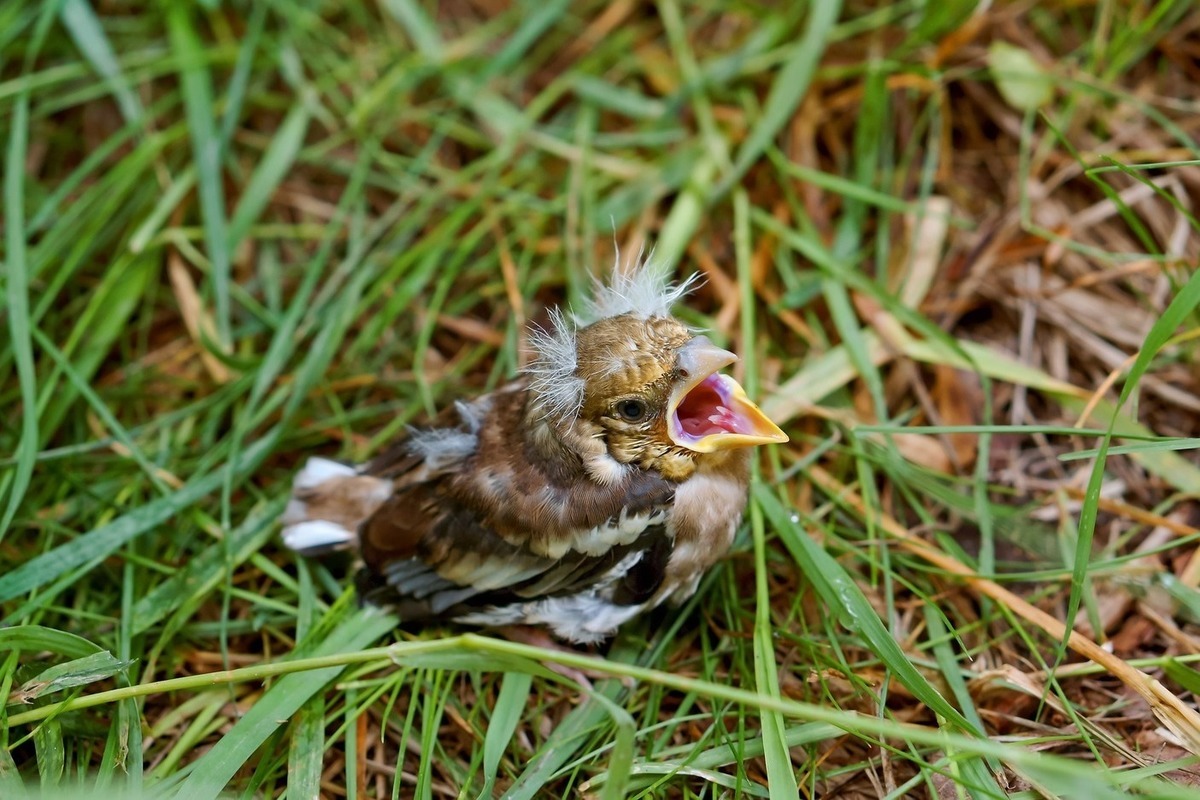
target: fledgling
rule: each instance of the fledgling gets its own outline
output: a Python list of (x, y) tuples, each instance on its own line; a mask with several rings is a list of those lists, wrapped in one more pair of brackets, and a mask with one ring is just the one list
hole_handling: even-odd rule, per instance
[(729, 550), (747, 498), (751, 445), (785, 442), (788, 437), (749, 400), (739, 383), (719, 372), (737, 359), (670, 316), (671, 307), (687, 292), (647, 265), (626, 273), (618, 271), (578, 318), (553, 312), (548, 329), (534, 328), (530, 341), (535, 357), (523, 377), (479, 399), (456, 403), (426, 428), (413, 431), (381, 456), (356, 468), (313, 457), (296, 477), (282, 535), (288, 547), (309, 555), (352, 547), (361, 554), (360, 589), (367, 601), (393, 607), (403, 622), (439, 619), (484, 626), (527, 624), (548, 626), (557, 636), (580, 644), (601, 641), (636, 614), (668, 600), (677, 604), (693, 594), (703, 573)]

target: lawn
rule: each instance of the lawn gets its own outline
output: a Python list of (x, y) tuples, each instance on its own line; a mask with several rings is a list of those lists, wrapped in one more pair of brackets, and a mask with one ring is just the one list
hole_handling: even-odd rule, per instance
[[(1188, 0), (947, 3), (418, 0), (118, 3), (111, 0), (0, 0), (0, 256), (0, 797), (417, 798), (1200, 797), (1200, 458), (1200, 234), (1200, 9)], [(293, 472), (311, 454), (359, 462), (452, 402), (512, 379), (529, 357), (524, 334), (556, 305), (584, 303), (591, 279), (643, 249), (679, 279), (703, 275), (679, 316), (743, 357), (736, 374), (793, 441), (763, 450), (736, 547), (685, 606), (642, 617), (604, 646), (552, 649), (452, 627), (397, 628), (395, 618), (356, 602), (347, 560), (299, 560), (277, 538)]]

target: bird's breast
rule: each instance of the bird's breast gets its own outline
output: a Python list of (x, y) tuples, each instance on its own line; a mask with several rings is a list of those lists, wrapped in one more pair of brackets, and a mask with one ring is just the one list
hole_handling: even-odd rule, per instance
[(690, 596), (704, 573), (728, 552), (741, 519), (748, 493), (748, 473), (740, 469), (702, 469), (677, 486), (669, 530), (674, 539), (674, 547), (666, 568), (666, 577), (658, 600), (670, 598), (677, 602)]

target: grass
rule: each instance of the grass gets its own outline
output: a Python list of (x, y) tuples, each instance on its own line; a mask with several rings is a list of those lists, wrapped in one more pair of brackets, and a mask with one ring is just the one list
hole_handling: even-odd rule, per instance
[[(1200, 75), (1194, 69), (1200, 13), (1183, 0), (1133, 4), (817, 3), (454, 2), (117, 4), (0, 2), (0, 138), (4, 151), (0, 476), (0, 798), (53, 797), (79, 792), (132, 797), (890, 797), (1198, 797), (1200, 597), (1197, 342)], [(680, 315), (743, 355), (742, 379), (794, 441), (764, 453), (736, 549), (686, 606), (632, 623), (604, 648), (555, 652), (453, 629), (397, 630), (390, 616), (357, 607), (342, 564), (296, 560), (276, 542), (277, 523), (295, 466), (311, 453), (358, 461), (457, 397), (493, 389), (521, 368), (524, 330), (558, 302), (576, 302), (619, 249), (647, 248), (681, 277), (698, 270), (707, 278)], [(587, 687), (546, 668), (551, 662), (590, 673)]]

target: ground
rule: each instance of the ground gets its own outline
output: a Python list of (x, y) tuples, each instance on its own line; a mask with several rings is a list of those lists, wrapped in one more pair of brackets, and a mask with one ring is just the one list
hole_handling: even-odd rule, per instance
[[(81, 782), (121, 797), (762, 797), (786, 797), (1197, 796), (1200, 603), (1197, 327), (1200, 171), (1200, 12), (1191, 2), (801, 3), (468, 0), (352, 2), (0, 3), (0, 137), (4, 196), (0, 309), (0, 661), (0, 797), (52, 796)], [(634, 622), (605, 647), (561, 650), (438, 626), (406, 631), (354, 601), (347, 561), (304, 562), (279, 545), (277, 523), (294, 469), (310, 454), (355, 461), (377, 452), (406, 425), (515, 376), (527, 355), (524, 333), (556, 304), (579, 302), (590, 279), (645, 248), (677, 276), (704, 275), (681, 315), (744, 358), (738, 376), (793, 440), (766, 450), (736, 549), (687, 605)]]

